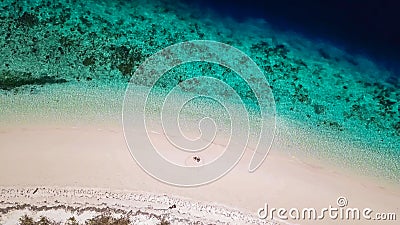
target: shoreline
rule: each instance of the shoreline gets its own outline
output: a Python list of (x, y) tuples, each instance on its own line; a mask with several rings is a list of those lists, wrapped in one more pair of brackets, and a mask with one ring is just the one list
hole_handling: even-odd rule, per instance
[[(103, 129), (111, 128), (118, 131), (122, 131), (122, 107), (123, 97), (125, 93), (126, 85), (116, 83), (112, 85), (92, 83), (88, 84), (80, 83), (53, 85), (47, 87), (34, 95), (34, 101), (29, 93), (13, 95), (12, 94), (4, 95), (0, 94), (0, 103), (8, 106), (0, 109), (0, 124), (3, 129), (17, 127), (33, 127), (37, 126), (64, 127), (99, 127)], [(289, 153), (305, 159), (310, 158), (329, 163), (332, 167), (342, 168), (346, 171), (356, 175), (370, 177), (380, 182), (400, 184), (400, 172), (395, 170), (400, 167), (400, 158), (395, 156), (385, 154), (384, 146), (379, 150), (379, 142), (372, 145), (353, 141), (350, 132), (345, 136), (342, 132), (326, 128), (314, 127), (309, 124), (304, 124), (299, 121), (279, 116), (278, 110), (276, 121), (279, 141), (289, 149)], [(256, 121), (255, 116), (251, 120)], [(393, 153), (393, 149), (388, 150)], [(144, 88), (139, 86), (136, 88)]]

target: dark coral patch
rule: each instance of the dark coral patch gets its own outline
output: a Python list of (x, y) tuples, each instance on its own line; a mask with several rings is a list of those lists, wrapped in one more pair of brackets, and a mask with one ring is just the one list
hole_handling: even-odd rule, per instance
[(38, 25), (39, 21), (39, 19), (33, 14), (26, 12), (25, 12), (22, 16), (18, 18), (18, 22), (19, 24), (24, 26), (31, 27)]
[(83, 65), (86, 66), (90, 66), (95, 64), (96, 60), (94, 56), (89, 56), (91, 57), (88, 57), (83, 60)]
[(51, 84), (64, 83), (68, 81), (64, 79), (61, 79), (51, 76), (33, 77), (31, 73), (22, 72), (14, 71), (1, 71), (0, 74), (0, 89), (5, 90), (10, 90), (26, 85), (40, 85)]

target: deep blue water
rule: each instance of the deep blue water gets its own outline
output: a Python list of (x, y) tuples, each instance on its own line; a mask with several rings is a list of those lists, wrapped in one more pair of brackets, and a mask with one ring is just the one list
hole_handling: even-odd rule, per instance
[(223, 1), (219, 0), (194, 0), (198, 7), (203, 8), (210, 8), (215, 12), (224, 16), (229, 16), (239, 20), (244, 20), (251, 17), (262, 18), (268, 21), (271, 25), (277, 29), (293, 30), (302, 34), (310, 38), (316, 38), (329, 41), (345, 47), (349, 52), (363, 54), (384, 65), (398, 71), (398, 76), (400, 73), (400, 12), (400, 1), (344, 0), (332, 0), (320, 1), (304, 0), (300, 1), (276, 0), (272, 1), (268, 0), (259, 1), (249, 0)]

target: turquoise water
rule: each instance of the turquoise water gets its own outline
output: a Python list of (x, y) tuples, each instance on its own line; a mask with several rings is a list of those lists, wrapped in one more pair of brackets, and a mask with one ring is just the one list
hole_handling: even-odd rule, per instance
[[(170, 3), (166, 1), (97, 1), (63, 0), (56, 3), (47, 1), (19, 1), (5, 0), (0, 2), (0, 95), (32, 95), (33, 100), (36, 93), (45, 92), (47, 86), (86, 83), (93, 86), (99, 85), (124, 86), (141, 63), (150, 55), (168, 46), (182, 41), (199, 40), (213, 40), (232, 45), (249, 55), (261, 68), (272, 88), (279, 116), (296, 121), (310, 129), (316, 131), (332, 140), (343, 140), (369, 150), (363, 153), (368, 158), (369, 151), (389, 160), (389, 164), (381, 164), (378, 169), (386, 170), (389, 177), (399, 180), (400, 174), (400, 94), (398, 78), (394, 72), (381, 66), (365, 56), (348, 53), (340, 47), (322, 40), (308, 39), (301, 35), (290, 31), (275, 31), (267, 22), (260, 19), (251, 19), (240, 21), (224, 16), (220, 16), (212, 12), (199, 11), (182, 3)], [(233, 72), (215, 65), (204, 63), (193, 63), (183, 68), (178, 68), (158, 83), (160, 87), (169, 88), (190, 77), (204, 75), (219, 78), (229, 83), (241, 96), (248, 106), (257, 106), (257, 102), (247, 86), (242, 84)], [(188, 84), (182, 88), (188, 91), (201, 90), (200, 86)], [(136, 83), (146, 85), (146, 78), (136, 78)], [(180, 69), (191, 73), (180, 72), (176, 77)], [(213, 88), (205, 87), (208, 91)]]

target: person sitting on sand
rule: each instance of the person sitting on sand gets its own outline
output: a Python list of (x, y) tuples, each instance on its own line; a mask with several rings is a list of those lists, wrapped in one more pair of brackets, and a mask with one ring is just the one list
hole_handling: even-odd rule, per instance
[(201, 160), (200, 157), (196, 156), (194, 156), (193, 158), (198, 164)]

